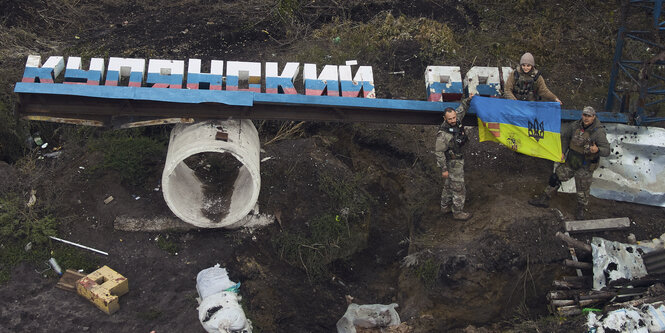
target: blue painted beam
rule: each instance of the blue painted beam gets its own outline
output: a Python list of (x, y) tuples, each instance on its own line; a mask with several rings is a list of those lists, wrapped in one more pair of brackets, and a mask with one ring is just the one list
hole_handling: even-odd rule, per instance
[[(346, 97), (256, 93), (247, 91), (206, 90), (184, 89), (174, 89), (139, 87), (56, 84), (32, 83), (18, 82), (14, 90), (17, 94), (41, 95), (74, 96), (107, 100), (123, 100), (148, 101), (198, 105), (203, 104), (220, 104), (233, 107), (272, 107), (284, 109), (290, 106), (298, 107), (299, 113), (289, 116), (296, 119), (307, 120), (312, 118), (307, 115), (308, 107), (319, 110), (317, 114), (321, 115), (321, 110), (329, 109), (331, 115), (330, 120), (344, 120), (334, 115), (334, 110), (345, 110), (358, 113), (366, 112), (371, 114), (377, 122), (381, 122), (381, 114), (401, 112), (405, 120), (411, 111), (415, 117), (426, 117), (430, 123), (438, 120), (444, 109), (448, 107), (456, 108), (460, 103), (408, 100), (356, 98)], [(629, 118), (627, 114), (607, 112), (599, 112), (598, 116), (601, 121), (608, 122), (629, 123)], [(562, 120), (576, 120), (581, 118), (581, 110), (561, 109)], [(186, 108), (184, 108), (181, 117), (190, 117)], [(249, 117), (257, 117), (251, 113), (245, 113)], [(395, 118), (391, 118), (390, 122), (395, 122)]]

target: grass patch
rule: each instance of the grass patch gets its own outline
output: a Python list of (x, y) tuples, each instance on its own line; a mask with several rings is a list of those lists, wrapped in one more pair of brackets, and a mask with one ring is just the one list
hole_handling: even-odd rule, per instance
[(106, 171), (110, 170), (117, 171), (120, 175), (122, 182), (136, 186), (145, 184), (148, 177), (159, 172), (163, 166), (165, 158), (168, 139), (165, 135), (155, 137), (146, 135), (142, 131), (146, 129), (133, 129), (131, 130), (102, 132), (100, 136), (91, 140), (88, 147), (93, 151), (98, 151), (103, 153), (103, 159), (100, 164), (92, 167), (93, 172), (102, 170)]
[(38, 208), (28, 207), (25, 201), (13, 192), (0, 197), (0, 237), (12, 241), (21, 241), (26, 243), (30, 242), (34, 244), (43, 244), (48, 240), (48, 236), (55, 236), (57, 225), (55, 218), (50, 215), (42, 215)]
[[(9, 193), (0, 197), (0, 284), (4, 283), (9, 280), (12, 269), (20, 263), (25, 262), (36, 264), (45, 262), (51, 257), (56, 259), (63, 271), (69, 268), (77, 270), (82, 269), (86, 272), (94, 271), (98, 266), (98, 261), (80, 250), (67, 245), (57, 243), (49, 239), (48, 236), (55, 236), (58, 224), (57, 220), (43, 208), (38, 205), (28, 207), (22, 197), (14, 193)], [(38, 269), (47, 269), (47, 265), (39, 265)], [(48, 275), (55, 275), (55, 271), (48, 271)]]
[(395, 17), (389, 13), (381, 13), (367, 23), (360, 23), (335, 17), (332, 22), (321, 27), (312, 34), (321, 44), (312, 44), (303, 50), (299, 57), (303, 61), (314, 61), (318, 63), (330, 63), (341, 64), (350, 59), (357, 59), (365, 63), (375, 63), (383, 59), (393, 59), (395, 54), (406, 47), (411, 52), (415, 52), (418, 62), (429, 65), (442, 56), (455, 53), (460, 46), (455, 41), (453, 32), (446, 24), (426, 18), (416, 18), (403, 16)]
[(158, 309), (154, 308), (147, 309), (149, 310), (138, 312), (137, 317), (144, 320), (151, 321), (155, 320), (161, 317), (162, 313), (162, 311)]
[(156, 237), (156, 243), (159, 248), (172, 255), (176, 255), (177, 253), (180, 249), (179, 245), (175, 241), (173, 236), (169, 234), (165, 234), (163, 235), (161, 234)]
[(293, 266), (303, 269), (311, 281), (324, 279), (327, 275), (329, 263), (339, 258), (345, 257), (355, 252), (358, 247), (358, 243), (364, 241), (358, 229), (353, 229), (348, 220), (339, 218), (339, 215), (325, 214), (309, 222), (305, 231), (300, 232), (284, 231), (273, 238), (273, 244), (277, 247), (280, 258)]
[(441, 269), (441, 264), (432, 258), (429, 258), (411, 267), (411, 273), (423, 282), (424, 286), (431, 287), (435, 285), (438, 279)]
[(301, 228), (294, 230), (285, 230), (272, 239), (273, 245), (279, 253), (280, 258), (295, 267), (303, 269), (306, 273), (310, 281), (319, 281), (326, 278), (329, 274), (328, 264), (338, 259), (348, 257), (365, 246), (368, 231), (369, 211), (369, 200), (367, 195), (359, 186), (358, 179), (346, 179), (328, 174), (319, 174), (319, 188), (326, 197), (332, 209), (310, 220)]

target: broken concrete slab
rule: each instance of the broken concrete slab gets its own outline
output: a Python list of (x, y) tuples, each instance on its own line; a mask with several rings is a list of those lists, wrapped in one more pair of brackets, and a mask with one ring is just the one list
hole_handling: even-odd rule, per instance
[(168, 230), (185, 231), (196, 229), (198, 228), (175, 217), (165, 216), (132, 217), (124, 215), (122, 216), (118, 216), (114, 221), (114, 229), (124, 231), (147, 231), (151, 232)]
[(579, 232), (602, 231), (606, 230), (610, 230), (625, 229), (630, 227), (630, 219), (627, 217), (623, 217), (619, 218), (614, 218), (600, 219), (588, 220), (566, 221), (565, 224), (565, 230), (572, 233)]

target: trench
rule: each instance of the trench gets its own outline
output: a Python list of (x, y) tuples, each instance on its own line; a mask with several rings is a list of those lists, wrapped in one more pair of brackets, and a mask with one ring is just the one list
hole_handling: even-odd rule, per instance
[[(469, 166), (467, 173), (470, 179), (483, 179), (486, 183), (469, 183), (467, 187), (468, 205), (480, 218), (466, 222), (457, 222), (439, 213), (440, 184), (430, 176), (436, 172), (434, 163), (418, 153), (405, 152), (405, 147), (396, 146), (394, 139), (383, 139), (355, 134), (347, 136), (338, 133), (339, 142), (330, 150), (356, 174), (372, 169), (372, 174), (364, 174), (365, 188), (376, 201), (373, 210), (373, 220), (381, 222), (371, 224), (367, 247), (347, 260), (333, 263), (331, 269), (336, 277), (347, 283), (364, 286), (352, 291), (353, 295), (368, 303), (399, 303), (398, 311), (403, 322), (409, 320), (423, 331), (443, 331), (464, 328), (470, 325), (483, 326), (513, 320), (535, 320), (549, 314), (545, 297), (547, 292), (552, 289), (552, 281), (565, 275), (560, 262), (568, 255), (554, 236), (560, 224), (554, 213), (522, 208), (529, 191), (523, 189), (524, 183), (538, 185), (540, 162), (535, 167), (519, 162), (493, 175), (478, 166)], [(506, 194), (486, 194), (488, 188), (495, 190), (506, 174), (523, 173), (524, 181), (501, 185)], [(405, 267), (405, 256), (429, 252), (416, 267)], [(515, 160), (515, 154), (500, 149), (496, 150)], [(429, 260), (431, 266), (423, 265)]]

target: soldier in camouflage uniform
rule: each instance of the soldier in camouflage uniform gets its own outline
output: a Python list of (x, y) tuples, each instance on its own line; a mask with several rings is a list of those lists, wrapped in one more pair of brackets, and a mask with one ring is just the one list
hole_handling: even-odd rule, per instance
[(535, 68), (535, 61), (533, 55), (527, 52), (520, 58), (520, 66), (515, 69), (509, 76), (505, 83), (504, 92), (505, 98), (515, 100), (532, 101), (536, 101), (540, 99), (562, 103), (547, 87), (540, 71)]
[(598, 166), (600, 157), (607, 157), (610, 152), (610, 146), (607, 140), (605, 130), (596, 116), (595, 110), (591, 107), (584, 107), (582, 114), (582, 119), (569, 124), (564, 129), (561, 134), (562, 148), (568, 152), (565, 163), (559, 165), (551, 176), (548, 185), (542, 194), (528, 202), (533, 205), (540, 207), (548, 207), (550, 198), (559, 188), (562, 181), (566, 181), (574, 177), (576, 186), (577, 206), (575, 218), (579, 220), (583, 219), (588, 202), (593, 173)]
[(463, 211), (466, 194), (464, 180), (464, 163), (462, 147), (468, 141), (468, 137), (461, 122), (467, 111), (473, 94), (468, 98), (463, 100), (457, 109), (447, 108), (444, 111), (444, 121), (440, 126), (436, 139), (435, 152), (437, 164), (442, 170), (442, 176), (444, 179), (444, 184), (441, 196), (441, 209), (443, 213), (453, 212), (453, 218), (457, 220), (467, 220), (473, 215)]

